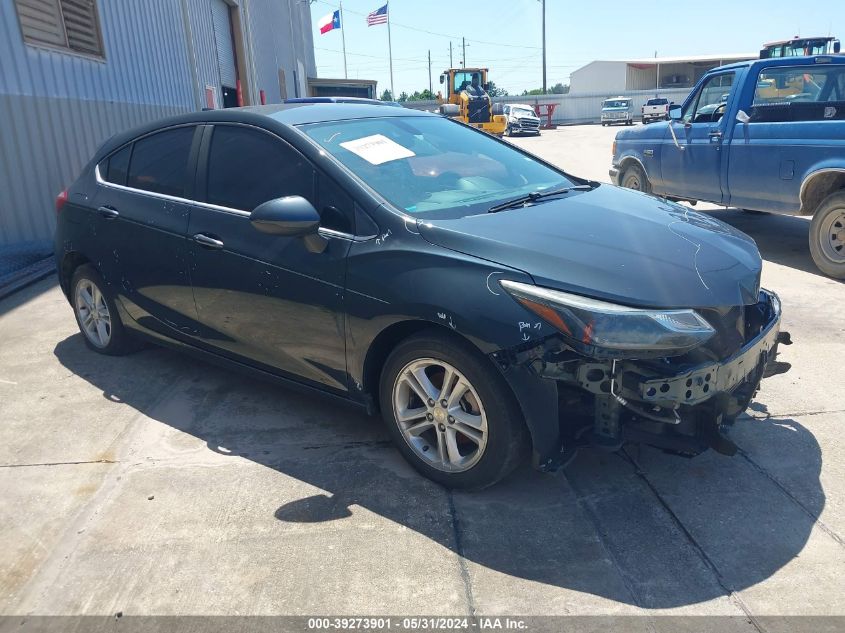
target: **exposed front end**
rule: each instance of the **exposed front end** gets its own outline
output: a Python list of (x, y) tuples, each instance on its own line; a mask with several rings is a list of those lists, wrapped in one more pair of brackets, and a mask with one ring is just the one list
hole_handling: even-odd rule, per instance
[(528, 133), (537, 134), (540, 130), (540, 118), (522, 117), (512, 117), (510, 120), (511, 133)]
[(557, 385), (560, 435), (564, 455), (581, 446), (589, 445), (614, 451), (627, 442), (645, 443), (679, 454), (693, 456), (710, 448), (730, 456), (737, 448), (721, 431), (747, 408), (764, 377), (785, 371), (789, 366), (775, 361), (779, 342), (789, 343), (789, 335), (780, 331), (781, 305), (776, 294), (761, 289), (756, 304), (723, 308), (688, 310), (649, 310), (631, 309), (551, 291), (540, 291), (522, 284), (503, 284), (514, 298), (558, 329), (559, 334), (507, 351), (497, 359), (501, 363), (528, 368), (538, 379), (555, 381)]

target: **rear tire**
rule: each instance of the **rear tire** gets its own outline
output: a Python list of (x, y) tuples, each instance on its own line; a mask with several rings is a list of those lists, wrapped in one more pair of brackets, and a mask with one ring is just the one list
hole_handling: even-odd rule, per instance
[[(400, 343), (386, 359), (380, 381), (380, 401), (382, 416), (395, 445), (412, 466), (426, 477), (449, 488), (462, 489), (481, 489), (496, 483), (510, 473), (526, 456), (529, 443), (522, 413), (507, 383), (483, 355), (466, 342), (431, 331), (420, 333)], [(442, 384), (448, 374), (452, 376), (447, 385)]]
[(128, 354), (139, 349), (139, 344), (130, 337), (123, 325), (113, 298), (108, 293), (106, 284), (98, 271), (89, 263), (77, 268), (72, 277), (70, 287), (70, 298), (76, 320), (87, 346), (98, 353), (116, 356)]
[(838, 279), (845, 279), (845, 191), (840, 191), (832, 194), (823, 200), (814, 213), (809, 232), (809, 247), (812, 258), (817, 267), (828, 276)]
[(622, 187), (644, 192), (651, 194), (651, 187), (647, 177), (643, 170), (638, 164), (634, 163), (625, 169), (620, 180)]

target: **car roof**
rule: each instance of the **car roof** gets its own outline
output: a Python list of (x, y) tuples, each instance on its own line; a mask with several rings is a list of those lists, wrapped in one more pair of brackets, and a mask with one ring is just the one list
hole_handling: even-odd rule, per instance
[(198, 111), (157, 120), (131, 129), (118, 134), (106, 141), (92, 160), (97, 161), (120, 146), (138, 137), (164, 128), (189, 124), (238, 123), (272, 127), (280, 125), (287, 127), (292, 127), (304, 124), (356, 119), (399, 117), (440, 117), (440, 115), (406, 108), (400, 108), (390, 105), (380, 105), (365, 103), (302, 102)]
[(404, 107), (401, 103), (394, 101), (385, 101), (376, 99), (357, 97), (335, 96), (330, 96), (326, 97), (303, 97), (287, 99), (283, 102), (286, 104), (299, 103), (350, 103), (359, 104), (382, 105), (387, 105), (395, 107)]
[[(838, 65), (845, 64), (845, 55), (832, 54), (831, 55), (796, 56), (784, 57), (780, 57), (743, 61), (725, 65), (712, 70), (725, 70), (742, 68), (747, 67), (754, 69), (762, 67), (785, 66), (801, 66), (811, 64), (818, 64), (821, 66), (833, 64)], [(820, 58), (827, 61), (819, 63)]]

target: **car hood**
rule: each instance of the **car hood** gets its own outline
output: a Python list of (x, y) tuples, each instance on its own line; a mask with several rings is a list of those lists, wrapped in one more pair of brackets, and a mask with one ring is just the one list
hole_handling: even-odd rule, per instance
[(755, 244), (750, 237), (724, 223), (680, 205), (610, 185), (601, 185), (592, 191), (570, 193), (564, 198), (546, 200), (530, 206), (454, 219), (423, 220), (418, 222), (420, 234), (431, 243), (526, 272), (539, 285), (633, 306), (665, 308), (732, 306), (757, 303), (762, 260)]

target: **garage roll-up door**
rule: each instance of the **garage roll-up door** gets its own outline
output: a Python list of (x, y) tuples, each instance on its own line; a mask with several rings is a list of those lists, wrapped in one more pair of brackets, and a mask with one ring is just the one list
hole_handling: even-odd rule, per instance
[(222, 0), (212, 0), (211, 5), (214, 35), (216, 46), (218, 64), (220, 75), (221, 85), (233, 88), (236, 87), (236, 66), (231, 26), (230, 11), (229, 6)]

